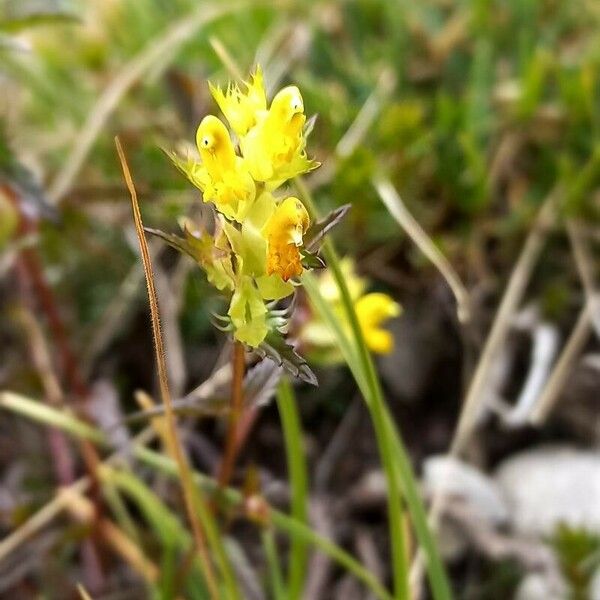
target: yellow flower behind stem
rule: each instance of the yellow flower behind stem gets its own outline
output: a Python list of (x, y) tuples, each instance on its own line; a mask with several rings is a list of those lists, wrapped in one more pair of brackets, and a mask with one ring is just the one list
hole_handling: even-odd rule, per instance
[(355, 306), (356, 314), (364, 336), (367, 345), (371, 351), (382, 354), (388, 354), (393, 350), (394, 342), (393, 337), (390, 332), (380, 327), (386, 320), (398, 316), (401, 311), (400, 306), (390, 298), (387, 294), (375, 292), (367, 294), (361, 297), (356, 301)]
[(264, 227), (262, 231), (267, 240), (267, 259), (266, 268), (267, 276), (276, 273), (285, 281), (302, 274), (303, 268), (301, 262), (300, 248), (303, 242), (303, 237), (310, 223), (310, 219), (305, 207), (299, 199), (294, 197), (287, 197), (277, 208)]

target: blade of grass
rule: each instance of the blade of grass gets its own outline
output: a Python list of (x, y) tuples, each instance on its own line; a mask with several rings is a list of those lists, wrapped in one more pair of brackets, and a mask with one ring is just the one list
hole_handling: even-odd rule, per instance
[[(277, 405), (281, 420), (286, 450), (286, 455), (291, 492), (291, 515), (299, 522), (308, 524), (308, 479), (300, 420), (293, 390), (289, 381), (283, 377), (277, 393)], [(289, 559), (288, 582), (288, 593), (290, 600), (297, 600), (301, 598), (303, 587), (306, 577), (306, 570), (308, 555), (306, 545), (304, 541), (292, 537)]]
[[(408, 599), (408, 560), (403, 532), (400, 485), (404, 494), (420, 544), (427, 558), (428, 575), (435, 600), (445, 600), (452, 597), (451, 589), (434, 539), (428, 525), (426, 513), (416, 484), (408, 455), (387, 407), (371, 355), (366, 345), (348, 288), (339, 264), (339, 259), (331, 242), (327, 240), (323, 248), (323, 253), (338, 287), (344, 308), (351, 330), (353, 351), (347, 349), (348, 337), (337, 316), (328, 307), (311, 277), (306, 277), (308, 293), (317, 298), (316, 307), (336, 335), (338, 346), (345, 357), (370, 411), (388, 486), (388, 508), (390, 515), (390, 530), (396, 595), (404, 594)], [(315, 216), (316, 212), (310, 193), (302, 181), (297, 179), (295, 183), (310, 212)]]
[[(399, 481), (394, 466), (394, 450), (386, 421), (383, 396), (370, 354), (366, 347), (360, 326), (354, 309), (354, 305), (331, 243), (328, 239), (323, 246), (323, 251), (338, 287), (347, 316), (353, 333), (356, 356), (352, 356), (350, 367), (354, 366), (353, 372), (362, 373), (358, 378), (367, 393), (365, 399), (372, 419), (388, 490), (388, 513), (392, 555), (392, 567), (395, 597), (409, 599), (408, 578), (408, 560), (403, 532), (402, 509), (402, 500)], [(296, 184), (311, 212), (316, 213), (310, 193), (300, 180), (296, 180)], [(337, 319), (328, 313), (329, 322), (335, 332), (341, 332), (341, 326), (335, 324)], [(338, 346), (345, 352), (342, 346), (347, 340), (345, 334), (338, 342)]]
[(68, 413), (42, 403), (33, 401), (23, 396), (9, 391), (0, 393), (0, 408), (4, 408), (12, 411), (39, 422), (56, 427), (80, 439), (84, 439), (97, 443), (101, 443), (103, 439), (102, 435), (98, 430)]
[(409, 599), (408, 578), (408, 560), (403, 532), (402, 505), (402, 498), (399, 481), (394, 466), (394, 449), (387, 421), (383, 396), (371, 357), (366, 347), (360, 326), (354, 309), (354, 305), (336, 256), (330, 243), (326, 242), (324, 249), (324, 254), (341, 293), (342, 302), (350, 322), (358, 352), (359, 364), (369, 391), (367, 403), (375, 431), (381, 459), (387, 482), (389, 528), (391, 541), (395, 597)]
[(464, 323), (470, 319), (471, 310), (469, 294), (452, 266), (408, 210), (394, 187), (388, 179), (384, 178), (373, 179), (373, 184), (381, 199), (391, 215), (408, 235), (423, 253), (433, 264), (443, 276), (455, 297), (457, 306), (457, 313), (459, 320)]
[[(219, 598), (218, 587), (208, 551), (207, 544), (196, 513), (196, 509), (203, 499), (199, 498), (191, 477), (191, 471), (181, 442), (178, 435), (176, 417), (172, 408), (160, 322), (158, 300), (154, 280), (151, 260), (147, 243), (144, 232), (141, 214), (137, 199), (137, 195), (122, 147), (118, 138), (114, 138), (126, 184), (130, 194), (135, 225), (140, 247), (150, 306), (155, 355), (157, 366), (161, 397), (165, 410), (165, 417), (167, 426), (169, 447), (178, 465), (180, 480), (184, 501), (193, 533), (195, 545), (211, 597), (216, 600)], [(238, 597), (235, 588), (229, 590), (233, 597)]]
[(286, 592), (284, 582), (273, 530), (271, 527), (265, 527), (262, 532), (261, 537), (267, 560), (268, 572), (272, 593), (273, 600), (288, 600), (288, 595)]

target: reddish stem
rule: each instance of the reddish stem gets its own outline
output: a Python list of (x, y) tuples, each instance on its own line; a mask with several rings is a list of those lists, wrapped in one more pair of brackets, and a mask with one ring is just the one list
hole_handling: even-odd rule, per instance
[(230, 480), (233, 472), (237, 455), (237, 439), (238, 435), (237, 430), (239, 421), (243, 411), (243, 381), (245, 369), (245, 353), (243, 344), (234, 340), (232, 356), (232, 389), (231, 406), (229, 416), (227, 437), (224, 455), (218, 470), (218, 479), (219, 487), (223, 488), (226, 487)]

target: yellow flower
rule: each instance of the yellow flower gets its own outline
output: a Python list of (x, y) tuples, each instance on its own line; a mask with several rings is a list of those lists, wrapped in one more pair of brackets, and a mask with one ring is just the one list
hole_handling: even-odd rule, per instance
[(299, 248), (303, 242), (303, 237), (310, 223), (309, 215), (301, 201), (294, 197), (287, 197), (275, 210), (267, 222), (262, 231), (267, 240), (267, 256), (266, 271), (267, 275), (277, 274), (285, 281), (302, 274), (303, 270)]
[[(346, 257), (341, 259), (340, 264), (341, 271), (353, 301), (356, 301), (364, 292), (367, 286), (366, 280), (356, 274), (354, 263), (352, 259)], [(341, 294), (338, 286), (330, 271), (326, 270), (319, 278), (319, 287), (322, 297), (331, 304), (337, 304), (341, 303)]]
[(196, 140), (202, 163), (202, 167), (194, 172), (195, 182), (203, 192), (204, 201), (212, 201), (218, 210), (228, 218), (240, 222), (244, 219), (255, 197), (255, 185), (241, 157), (236, 156), (234, 148), (228, 132), (224, 124), (216, 117), (209, 115), (203, 119), (198, 128), (196, 136)]
[[(382, 327), (385, 321), (400, 314), (401, 308), (391, 297), (383, 293), (364, 293), (368, 283), (365, 279), (357, 276), (352, 259), (343, 258), (340, 265), (344, 279), (348, 288), (366, 344), (373, 353), (386, 354), (393, 350), (393, 336)], [(314, 314), (311, 319), (301, 329), (300, 336), (309, 346), (313, 347), (313, 357), (324, 363), (332, 364), (343, 360), (342, 354), (335, 347), (336, 339), (330, 328)], [(338, 286), (330, 272), (326, 271), (319, 278), (319, 291), (339, 319), (345, 329), (350, 333), (350, 328)]]
[(286, 180), (317, 167), (318, 163), (307, 158), (305, 150), (305, 139), (303, 133), (305, 120), (303, 99), (296, 85), (284, 88), (274, 97), (269, 110), (259, 119), (257, 123), (240, 141), (242, 153), (247, 162), (250, 173), (256, 181), (269, 182), (272, 190)]
[(391, 297), (383, 293), (370, 293), (356, 300), (355, 308), (359, 323), (361, 327), (367, 346), (374, 352), (382, 354), (389, 354), (393, 349), (394, 341), (392, 335), (386, 330), (381, 327), (383, 322), (400, 314), (401, 310), (399, 305), (393, 301)]
[(225, 124), (213, 115), (205, 116), (197, 129), (196, 140), (200, 161), (189, 153), (182, 155), (172, 152), (168, 153), (174, 163), (203, 194), (203, 200), (214, 204), (216, 229), (213, 237), (186, 230), (186, 238), (163, 236), (174, 247), (192, 256), (206, 271), (209, 281), (218, 289), (231, 295), (228, 313), (228, 326), (236, 339), (257, 348), (265, 339), (270, 330), (279, 334), (285, 320), (277, 311), (271, 312), (266, 302), (279, 300), (293, 294), (298, 282), (290, 280), (303, 273), (301, 247), (310, 222), (308, 213), (300, 200), (291, 196), (280, 202), (271, 192), (289, 179), (319, 165), (306, 157), (304, 129), (306, 119), (303, 100), (297, 86), (288, 86), (275, 95), (268, 110), (262, 71), (258, 66), (250, 80), (239, 85), (230, 83), (226, 90), (209, 84), (209, 89), (233, 132), (231, 136)]
[(209, 87), (213, 97), (235, 133), (239, 136), (243, 136), (256, 124), (258, 116), (266, 110), (266, 96), (261, 68), (257, 67), (250, 82), (243, 82), (247, 92), (241, 91), (238, 85), (230, 83), (225, 93), (220, 88), (209, 83)]

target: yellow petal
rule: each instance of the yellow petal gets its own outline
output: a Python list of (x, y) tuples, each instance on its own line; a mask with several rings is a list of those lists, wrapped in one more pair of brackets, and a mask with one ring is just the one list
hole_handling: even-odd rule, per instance
[(235, 151), (227, 129), (223, 123), (216, 117), (212, 115), (207, 115), (201, 122), (197, 130), (196, 137), (196, 141), (202, 161), (210, 176), (214, 179), (221, 178), (223, 173), (235, 169)]
[(358, 299), (355, 304), (355, 309), (367, 346), (374, 352), (385, 354), (393, 351), (393, 338), (390, 333), (381, 327), (384, 322), (399, 315), (401, 311), (400, 307), (389, 295), (382, 293), (370, 293)]
[(263, 228), (262, 232), (268, 243), (266, 271), (268, 275), (276, 273), (285, 281), (302, 274), (301, 256), (299, 248), (302, 244), (303, 236), (309, 225), (310, 221), (308, 213), (300, 200), (294, 197), (287, 197), (276, 209)]
[(236, 84), (230, 84), (225, 93), (220, 88), (209, 83), (210, 91), (230, 125), (238, 136), (244, 136), (256, 123), (258, 115), (266, 110), (266, 98), (261, 67), (257, 67), (249, 82), (243, 82), (246, 92), (242, 91)]
[(198, 148), (202, 161), (202, 166), (194, 172), (198, 187), (203, 190), (205, 201), (209, 201), (214, 203), (218, 211), (230, 219), (242, 222), (251, 206), (256, 190), (255, 185), (244, 160), (236, 155), (228, 130), (220, 120), (212, 115), (208, 115), (203, 119), (198, 128), (196, 138)]

